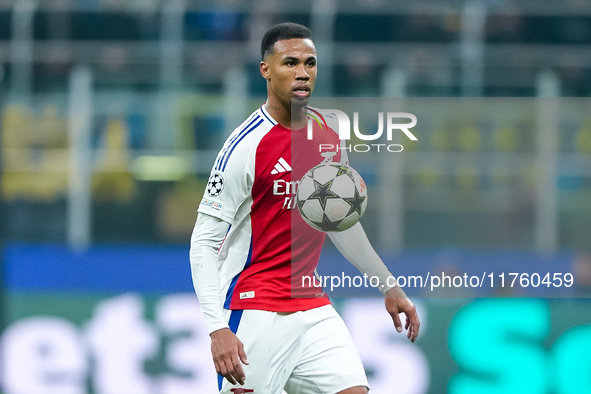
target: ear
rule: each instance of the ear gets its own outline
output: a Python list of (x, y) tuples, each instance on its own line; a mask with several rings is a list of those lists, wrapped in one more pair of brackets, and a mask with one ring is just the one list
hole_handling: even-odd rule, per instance
[(263, 61), (261, 61), (260, 66), (260, 72), (264, 79), (265, 78), (266, 80), (270, 80), (269, 66), (267, 62)]

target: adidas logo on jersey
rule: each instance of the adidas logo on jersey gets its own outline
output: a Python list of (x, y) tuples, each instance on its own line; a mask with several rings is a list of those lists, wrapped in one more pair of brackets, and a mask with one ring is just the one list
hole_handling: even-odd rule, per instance
[(272, 169), (271, 174), (275, 175), (275, 174), (287, 172), (292, 170), (291, 166), (281, 157), (275, 165), (273, 171)]

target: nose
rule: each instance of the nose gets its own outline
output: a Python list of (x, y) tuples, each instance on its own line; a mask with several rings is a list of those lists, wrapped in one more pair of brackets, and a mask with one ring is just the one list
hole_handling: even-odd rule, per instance
[(310, 76), (307, 72), (306, 69), (305, 64), (299, 64), (296, 69), (296, 77), (295, 75), (296, 80), (308, 80)]

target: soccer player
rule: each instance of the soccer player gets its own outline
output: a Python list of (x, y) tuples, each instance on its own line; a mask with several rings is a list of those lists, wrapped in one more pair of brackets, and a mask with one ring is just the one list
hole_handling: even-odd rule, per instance
[[(321, 289), (300, 284), (293, 276), (314, 275), (325, 234), (308, 227), (294, 209), (295, 190), (291, 185), (304, 174), (296, 168), (292, 142), (305, 133), (306, 118), (305, 107), (314, 88), (317, 71), (317, 56), (309, 28), (293, 23), (282, 23), (269, 28), (262, 41), (260, 71), (267, 84), (268, 100), (230, 135), (218, 155), (213, 167), (192, 236), (190, 255), (193, 283), (203, 311), (211, 338), (211, 348), (221, 393), (279, 394), (284, 390), (290, 394), (328, 393), (361, 394), (368, 392), (368, 384), (361, 361), (346, 327)], [(341, 233), (331, 233), (330, 238), (342, 254), (363, 273), (380, 278), (379, 288), (385, 297), (385, 305), (398, 332), (404, 331), (399, 314), (405, 314), (407, 335), (413, 343), (418, 334), (420, 322), (415, 307), (400, 288), (387, 285), (392, 276), (370, 244), (361, 225), (357, 224)], [(326, 159), (347, 162), (346, 153), (341, 150), (323, 156), (314, 151), (300, 157), (299, 167), (311, 168)], [(325, 132), (317, 135), (338, 146), (338, 134)], [(292, 101), (297, 105), (292, 114)]]

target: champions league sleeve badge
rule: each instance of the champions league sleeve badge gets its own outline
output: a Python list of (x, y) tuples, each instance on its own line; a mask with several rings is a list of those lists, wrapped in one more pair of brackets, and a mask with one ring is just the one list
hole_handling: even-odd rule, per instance
[(212, 197), (216, 197), (216, 196), (220, 195), (223, 190), (224, 187), (224, 183), (222, 175), (218, 173), (214, 173), (216, 174), (212, 174), (208, 181), (206, 189), (208, 195)]

